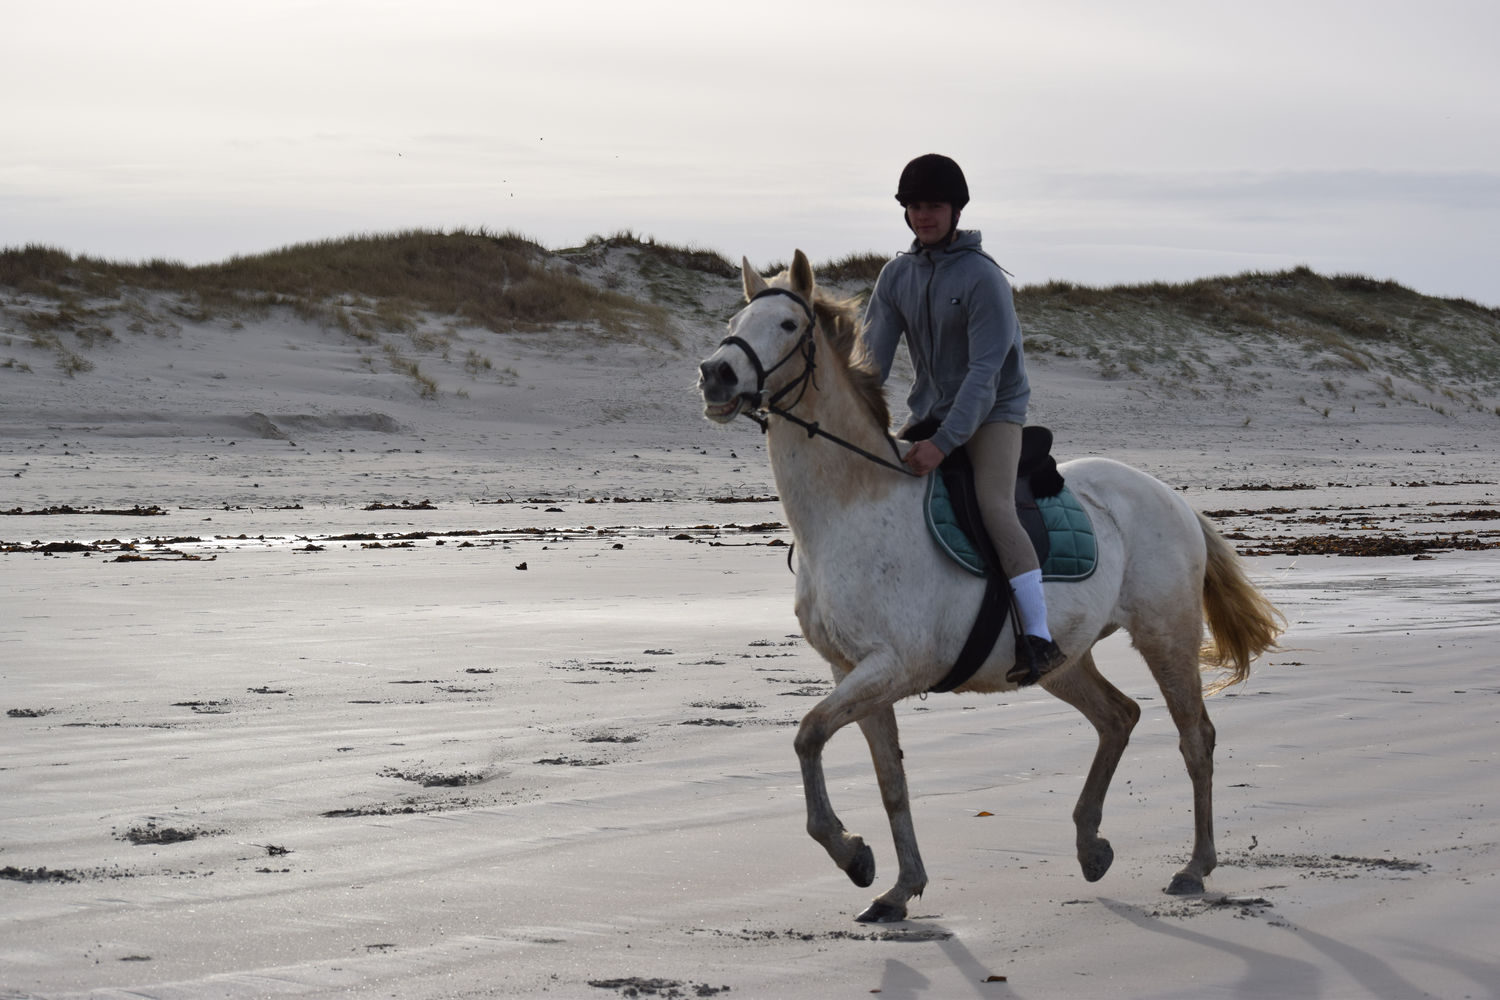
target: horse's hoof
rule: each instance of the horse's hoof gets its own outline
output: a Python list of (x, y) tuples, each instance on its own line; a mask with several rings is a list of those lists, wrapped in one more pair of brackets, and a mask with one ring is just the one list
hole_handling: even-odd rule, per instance
[(864, 923), (891, 923), (906, 920), (907, 910), (903, 904), (899, 906), (882, 900), (876, 899), (867, 909), (856, 917), (856, 921)]
[(1203, 878), (1184, 872), (1176, 875), (1168, 887), (1163, 891), (1168, 894), (1180, 896), (1202, 894), (1205, 890)]
[(1095, 882), (1101, 879), (1111, 867), (1114, 857), (1112, 847), (1107, 840), (1100, 837), (1086, 854), (1081, 853), (1079, 859), (1083, 875), (1088, 882)]
[(873, 884), (876, 872), (876, 865), (873, 852), (868, 845), (861, 844), (854, 858), (845, 870), (853, 883), (858, 887), (865, 888)]

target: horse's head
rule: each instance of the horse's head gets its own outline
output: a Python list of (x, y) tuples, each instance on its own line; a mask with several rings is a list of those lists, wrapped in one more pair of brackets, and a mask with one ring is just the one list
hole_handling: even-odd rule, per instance
[(759, 409), (765, 397), (802, 375), (802, 366), (787, 363), (801, 354), (810, 342), (815, 321), (813, 316), (814, 284), (812, 268), (802, 251), (796, 250), (790, 270), (767, 282), (742, 259), (742, 278), (747, 304), (729, 321), (729, 334), (714, 352), (700, 364), (699, 388), (704, 400), (706, 418), (725, 424), (745, 412)]

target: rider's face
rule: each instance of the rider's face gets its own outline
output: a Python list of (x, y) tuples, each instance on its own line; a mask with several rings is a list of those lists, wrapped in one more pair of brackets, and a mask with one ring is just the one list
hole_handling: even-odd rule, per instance
[(953, 228), (955, 217), (952, 204), (947, 202), (914, 201), (907, 204), (907, 216), (909, 223), (917, 238), (923, 245), (935, 245), (941, 242)]

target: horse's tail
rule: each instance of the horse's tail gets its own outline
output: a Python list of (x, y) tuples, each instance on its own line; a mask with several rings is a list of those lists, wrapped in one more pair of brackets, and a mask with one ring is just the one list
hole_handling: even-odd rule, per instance
[(1246, 574), (1231, 543), (1200, 513), (1198, 517), (1207, 549), (1207, 560), (1203, 588), (1203, 605), (1210, 635), (1201, 648), (1200, 659), (1204, 667), (1224, 671), (1223, 675), (1208, 686), (1210, 694), (1246, 680), (1253, 660), (1265, 651), (1276, 648), (1278, 638), (1286, 626), (1285, 618), (1272, 602), (1259, 591)]

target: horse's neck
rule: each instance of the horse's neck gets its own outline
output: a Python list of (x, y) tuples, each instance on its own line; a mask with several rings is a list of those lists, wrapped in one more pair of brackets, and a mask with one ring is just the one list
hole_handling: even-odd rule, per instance
[[(816, 545), (816, 539), (853, 530), (877, 530), (889, 507), (900, 502), (899, 494), (914, 480), (788, 421), (774, 417), (768, 431), (768, 451), (779, 491), (791, 528), (802, 546)], [(815, 385), (810, 383), (794, 410), (798, 417), (872, 454), (898, 461), (885, 428), (880, 428), (841, 371), (819, 368)], [(829, 531), (836, 525), (846, 530)]]

